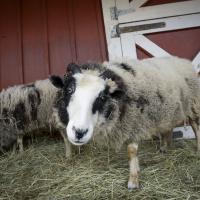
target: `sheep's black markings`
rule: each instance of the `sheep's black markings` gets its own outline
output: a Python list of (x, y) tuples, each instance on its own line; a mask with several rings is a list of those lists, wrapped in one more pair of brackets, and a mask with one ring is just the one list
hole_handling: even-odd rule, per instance
[(63, 92), (59, 92), (57, 96), (58, 98), (58, 99), (55, 106), (58, 110), (58, 114), (61, 121), (64, 125), (67, 125), (69, 120), (69, 118), (66, 108), (67, 107), (66, 104), (65, 99), (62, 95), (61, 93)]
[(147, 99), (143, 96), (139, 96), (139, 98), (135, 99), (131, 99), (136, 103), (136, 107), (139, 108), (141, 113), (143, 113), (145, 106), (150, 104), (148, 100), (149, 99)]
[(33, 91), (32, 92), (28, 94), (28, 101), (31, 107), (30, 116), (31, 114), (31, 120), (35, 121), (36, 119), (37, 121), (38, 106), (39, 106), (41, 102), (40, 91), (39, 93), (38, 89), (35, 88), (35, 84), (30, 84), (25, 86), (24, 87), (24, 88), (28, 88), (32, 87), (33, 89)]
[(126, 87), (121, 77), (119, 76), (114, 72), (108, 69), (109, 70), (105, 70), (100, 76), (101, 77), (104, 79), (110, 79), (116, 83), (118, 87), (118, 90), (125, 91), (126, 91)]
[(26, 111), (25, 106), (23, 102), (18, 102), (20, 103), (16, 104), (15, 108), (12, 114), (13, 114), (14, 119), (15, 117), (17, 128), (20, 130), (22, 130), (28, 122), (29, 121), (27, 115), (26, 116)]
[(113, 116), (112, 117), (112, 113), (114, 109), (114, 105), (110, 104), (111, 105), (107, 105), (109, 106), (105, 109), (104, 114), (105, 118), (107, 119), (112, 120)]
[(98, 70), (100, 73), (102, 70), (102, 66), (100, 64), (96, 63), (88, 63), (80, 65), (80, 68), (84, 70)]
[(2, 113), (3, 119), (2, 119), (7, 125), (9, 122), (9, 110), (7, 108), (3, 108)]
[(28, 93), (28, 100), (30, 104), (31, 108), (31, 113), (30, 111), (31, 117), (31, 118), (33, 121), (37, 119), (37, 107), (36, 102), (35, 95), (30, 93), (29, 95)]
[(159, 121), (159, 117), (157, 116), (155, 116), (155, 114), (151, 112), (147, 112), (147, 114), (149, 118), (152, 122), (158, 122)]
[(117, 88), (114, 92), (110, 94), (110, 96), (118, 101), (119, 105), (120, 115), (120, 119), (122, 119), (126, 111), (127, 104), (129, 104), (131, 99), (126, 94), (126, 88), (127, 88), (125, 84), (124, 83), (123, 79), (114, 72), (111, 70), (108, 69), (104, 71), (100, 76), (101, 77), (104, 79), (110, 79), (116, 83), (117, 84)]
[(104, 91), (100, 92), (98, 96), (94, 102), (92, 108), (92, 113), (94, 114), (98, 111), (99, 113), (103, 113), (104, 109), (104, 106), (109, 97), (108, 94), (108, 87), (106, 87)]
[(0, 153), (2, 153), (10, 149), (10, 148), (15, 142), (17, 138), (17, 134), (16, 129), (9, 124), (10, 125), (6, 125), (5, 123), (0, 122), (0, 134), (1, 132), (0, 139)]
[(162, 104), (163, 102), (164, 104), (164, 98), (161, 94), (159, 90), (158, 89), (156, 93), (158, 97)]
[(81, 71), (80, 66), (74, 63), (70, 63), (67, 67), (67, 71), (71, 74), (81, 73)]
[(182, 103), (184, 107), (187, 106), (188, 108), (188, 102), (186, 98), (185, 99), (185, 95), (183, 89), (184, 88), (180, 88), (180, 98), (181, 102), (184, 102)]
[(58, 114), (61, 121), (64, 125), (67, 125), (69, 120), (69, 118), (67, 110), (68, 105), (70, 101), (72, 95), (75, 91), (76, 86), (76, 82), (75, 78), (70, 75), (70, 76), (65, 77), (64, 82), (63, 90), (58, 92), (57, 97), (58, 100), (57, 101), (55, 104), (55, 106), (58, 110)]
[(190, 80), (186, 77), (184, 78), (186, 82), (186, 83)]
[(50, 80), (55, 87), (59, 88), (63, 88), (64, 84), (62, 79), (58, 76), (54, 75), (53, 74), (50, 78)]
[(11, 100), (11, 94), (8, 95), (9, 101)]
[(41, 97), (40, 93), (38, 89), (35, 89), (35, 90), (37, 97), (37, 102), (39, 106), (41, 103)]
[(120, 66), (125, 70), (129, 72), (134, 76), (136, 76), (136, 71), (129, 65), (125, 63), (121, 63)]
[(8, 115), (8, 109), (7, 108), (3, 108), (2, 113), (3, 117), (7, 117)]
[(189, 88), (192, 88), (194, 83), (194, 79), (190, 79), (186, 77), (184, 79)]

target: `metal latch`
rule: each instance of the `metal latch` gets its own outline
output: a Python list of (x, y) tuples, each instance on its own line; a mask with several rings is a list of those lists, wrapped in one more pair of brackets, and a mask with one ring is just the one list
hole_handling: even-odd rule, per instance
[(141, 31), (152, 29), (157, 29), (166, 27), (166, 23), (164, 22), (157, 22), (155, 23), (147, 24), (143, 24), (130, 26), (120, 27), (120, 24), (118, 24), (114, 26), (113, 27), (111, 31), (111, 36), (112, 38), (116, 37), (120, 37), (120, 34)]
[(118, 18), (119, 16), (134, 12), (136, 10), (134, 8), (124, 9), (119, 9), (115, 6), (116, 7), (111, 7), (110, 10), (111, 19), (114, 20), (118, 20)]

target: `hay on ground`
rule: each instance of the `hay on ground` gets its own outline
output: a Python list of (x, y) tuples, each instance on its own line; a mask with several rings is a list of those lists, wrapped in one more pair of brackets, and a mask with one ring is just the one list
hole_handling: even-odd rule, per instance
[(85, 199), (103, 199), (134, 199), (139, 200), (144, 199), (173, 199), (177, 200), (190, 199), (200, 199), (200, 156), (196, 154), (194, 149), (195, 145), (195, 141), (183, 141), (176, 143), (174, 147), (165, 154), (160, 154), (155, 147), (155, 142), (145, 142), (140, 146), (139, 157), (141, 169), (140, 180), (140, 189), (130, 192), (127, 188), (127, 181), (129, 172), (128, 167), (128, 163), (125, 147), (117, 154), (107, 148), (103, 149), (98, 149), (91, 145), (89, 145), (81, 149), (81, 154), (75, 154), (71, 160), (64, 159), (64, 145), (62, 140), (45, 138), (38, 139), (21, 154), (10, 152), (0, 156), (0, 199), (32, 199), (48, 199), (52, 200), (57, 199), (70, 199), (74, 200)]

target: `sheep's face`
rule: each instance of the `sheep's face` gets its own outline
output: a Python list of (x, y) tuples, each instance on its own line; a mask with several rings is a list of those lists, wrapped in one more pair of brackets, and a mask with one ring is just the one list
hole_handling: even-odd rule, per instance
[(94, 128), (97, 122), (99, 113), (99, 109), (97, 108), (100, 106), (95, 104), (100, 104), (104, 101), (103, 97), (103, 93), (105, 89), (105, 85), (104, 81), (100, 78), (92, 75), (86, 74), (78, 73), (74, 75), (75, 83), (74, 92), (72, 95), (67, 108), (66, 108), (68, 113), (69, 119), (69, 121), (66, 130), (70, 142), (76, 145), (80, 145), (88, 142), (91, 138), (92, 137)]
[[(96, 126), (100, 126), (108, 120), (110, 120), (111, 116), (115, 110), (115, 104), (116, 100), (112, 97), (116, 90), (117, 86), (115, 82), (100, 75), (85, 72), (81, 73), (80, 69), (73, 70), (71, 69), (73, 73), (69, 73), (63, 80), (58, 77), (52, 76), (51, 81), (55, 86), (59, 85), (62, 89), (62, 96), (60, 101), (58, 101), (58, 110), (59, 116), (62, 121), (66, 122), (66, 132), (69, 140), (72, 144), (77, 145), (82, 145), (88, 142), (92, 137)], [(69, 119), (62, 119), (63, 117)]]

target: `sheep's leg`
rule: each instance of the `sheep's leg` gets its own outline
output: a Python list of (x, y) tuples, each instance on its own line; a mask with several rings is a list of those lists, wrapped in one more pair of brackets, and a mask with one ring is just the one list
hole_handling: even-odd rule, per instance
[(23, 135), (18, 135), (17, 140), (17, 145), (19, 149), (19, 152), (23, 152)]
[(139, 163), (137, 155), (138, 146), (139, 145), (135, 143), (131, 143), (130, 145), (129, 143), (127, 150), (129, 159), (130, 175), (128, 183), (128, 189), (140, 188), (139, 187), (139, 174), (138, 174), (140, 169), (139, 168)]
[(197, 150), (199, 153), (200, 149), (200, 126), (193, 122), (194, 123), (191, 123), (192, 128), (196, 136), (197, 144)]
[(198, 129), (196, 133), (197, 145), (197, 151), (200, 152), (200, 126), (198, 126)]
[(172, 143), (172, 130), (163, 134), (161, 134), (160, 150), (160, 152), (165, 153), (167, 151), (168, 147), (170, 147)]
[(66, 158), (70, 158), (72, 154), (72, 150), (70, 149), (72, 149), (72, 145), (71, 144), (68, 140), (66, 133), (63, 129), (62, 131), (60, 131), (62, 136), (64, 140), (65, 146), (65, 154)]
[(196, 136), (197, 144), (197, 151), (200, 152), (200, 126), (195, 124), (195, 126), (193, 123), (192, 127)]

